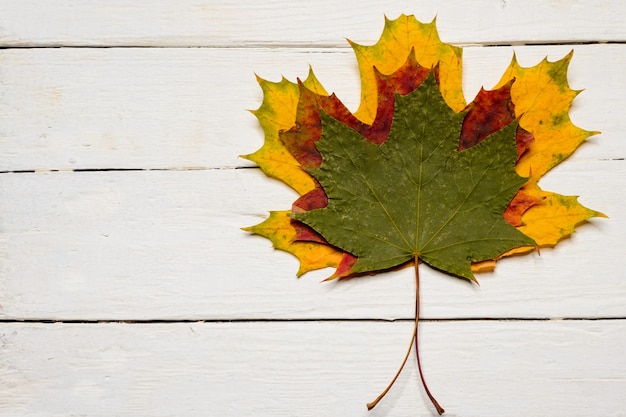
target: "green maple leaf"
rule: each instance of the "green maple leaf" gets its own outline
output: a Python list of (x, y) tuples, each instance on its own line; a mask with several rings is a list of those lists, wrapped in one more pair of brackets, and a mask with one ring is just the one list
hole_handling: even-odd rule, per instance
[(403, 15), (386, 23), (379, 42), (369, 47), (352, 43), (358, 61), (362, 87), (360, 107), (354, 114), (333, 95), (328, 96), (311, 72), (305, 81), (272, 83), (261, 79), (265, 99), (256, 114), (266, 134), (262, 148), (245, 157), (258, 163), (263, 171), (293, 187), (300, 196), (289, 211), (274, 212), (264, 223), (243, 229), (269, 238), (276, 247), (298, 256), (301, 272), (330, 266), (337, 269), (328, 279), (342, 278), (369, 272), (373, 273), (410, 263), (415, 267), (415, 321), (411, 342), (401, 366), (385, 390), (366, 406), (371, 410), (388, 392), (406, 363), (414, 343), (421, 384), (439, 414), (445, 412), (429, 391), (423, 376), (419, 358), (418, 327), (420, 313), (419, 266), (422, 262), (452, 275), (474, 280), (472, 270), (491, 270), (499, 258), (529, 251), (534, 247), (550, 247), (573, 232), (576, 225), (589, 218), (605, 216), (578, 204), (575, 198), (544, 191), (536, 184), (540, 177), (574, 151), (588, 137), (596, 133), (573, 126), (567, 113), (577, 92), (568, 87), (566, 73), (571, 54), (556, 62), (543, 61), (534, 67), (520, 67), (515, 58), (494, 90), (482, 90), (468, 106), (462, 94), (461, 49), (440, 42), (434, 22), (423, 25), (412, 16)]
[(358, 257), (350, 273), (360, 273), (385, 269), (418, 259), (440, 270), (472, 280), (471, 262), (492, 259), (513, 248), (536, 243), (504, 220), (503, 213), (510, 201), (526, 180), (515, 172), (517, 153), (515, 142), (516, 121), (476, 145), (459, 153), (459, 137), (465, 112), (456, 113), (444, 102), (432, 73), (417, 90), (405, 96), (396, 95), (394, 115), (388, 139), (380, 145), (369, 142), (356, 131), (322, 112), (322, 138), (315, 144), (323, 160), (321, 167), (307, 170), (320, 184), (328, 197), (327, 207), (306, 212), (292, 214), (294, 218), (306, 224), (319, 233), (331, 244)]

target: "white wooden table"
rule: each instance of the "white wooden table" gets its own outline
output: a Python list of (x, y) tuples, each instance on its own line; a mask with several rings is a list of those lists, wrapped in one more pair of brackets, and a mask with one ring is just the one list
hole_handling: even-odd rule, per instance
[(428, 22), (436, 15), (442, 40), (464, 47), (464, 89), (470, 101), (481, 86), (492, 88), (515, 52), (522, 66), (534, 65), (547, 55), (553, 61), (574, 49), (569, 75), (571, 87), (585, 90), (574, 102), (571, 119), (582, 128), (603, 131), (542, 180), (543, 189), (579, 196), (582, 203), (611, 217), (590, 221), (554, 250), (500, 262), (495, 273), (480, 276), (480, 288), (423, 268), (421, 343), (423, 365), (432, 391), (451, 416), (626, 416), (626, 275), (624, 271), (626, 224), (626, 81), (626, 2), (613, 1), (403, 1), (165, 0), (154, 2), (63, 0), (0, 0), (0, 144), (0, 416), (410, 416), (435, 414), (418, 383), (415, 365), (410, 363), (387, 398), (370, 413), (365, 407), (388, 382), (404, 354), (412, 326), (414, 283), (411, 269), (343, 282), (320, 283), (329, 270), (294, 278), (298, 262), (290, 255), (272, 250), (270, 242), (238, 230), (263, 220), (269, 210), (289, 208), (295, 193), (237, 157), (258, 149), (264, 138), (255, 118), (244, 110), (258, 108), (262, 97), (253, 74), (272, 80), (306, 76), (310, 64), (328, 91), (334, 91), (354, 111), (359, 104), (357, 61), (344, 38), (371, 45), (381, 33), (384, 13), (393, 18), (403, 12)]

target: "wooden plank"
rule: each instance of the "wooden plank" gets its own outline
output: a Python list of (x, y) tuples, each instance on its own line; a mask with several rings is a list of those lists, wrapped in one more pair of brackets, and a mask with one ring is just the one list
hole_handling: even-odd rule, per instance
[[(239, 231), (240, 227), (260, 223), (269, 210), (288, 209), (296, 194), (276, 181), (268, 181), (257, 168), (192, 171), (71, 172), (0, 175), (0, 229), (0, 316), (9, 319), (63, 319), (76, 320), (282, 318), (410, 318), (413, 314), (413, 271), (407, 270), (335, 283), (320, 283), (331, 271), (312, 273), (296, 280), (297, 261), (291, 255), (272, 250), (270, 241)], [(545, 189), (568, 195), (582, 195), (581, 203), (607, 213), (611, 219), (598, 219), (579, 228), (579, 232), (555, 249), (502, 261), (494, 274), (481, 275), (481, 288), (422, 267), (424, 317), (624, 317), (626, 310), (623, 300), (626, 287), (619, 259), (623, 258), (623, 237), (626, 233), (625, 211), (626, 165), (623, 161), (567, 161), (541, 181)]]
[[(383, 14), (415, 13), (425, 22), (437, 14), (442, 39), (461, 45), (475, 45), (464, 50), (464, 89), (471, 98), (481, 85), (492, 86), (509, 63), (513, 49), (522, 65), (533, 65), (546, 55), (558, 60), (576, 44), (568, 78), (573, 88), (587, 90), (576, 99), (571, 118), (582, 127), (604, 132), (584, 145), (572, 159), (542, 180), (544, 189), (582, 196), (581, 201), (612, 216), (588, 223), (556, 249), (501, 262), (496, 273), (482, 276), (479, 288), (422, 267), (423, 318), (447, 320), (423, 322), (420, 332), (423, 365), (429, 385), (450, 415), (511, 416), (618, 416), (625, 410), (626, 285), (622, 270), (626, 185), (623, 109), (626, 85), (623, 81), (626, 3), (617, 0), (432, 2), (423, 0), (302, 1), (162, 0), (155, 2), (60, 0), (1, 1), (0, 60), (0, 261), (0, 415), (5, 416), (313, 416), (434, 415), (420, 386), (412, 360), (387, 398), (371, 413), (364, 406), (387, 384), (405, 352), (412, 325), (410, 321), (380, 322), (413, 317), (414, 283), (411, 269), (342, 282), (320, 283), (330, 270), (295, 278), (296, 262), (290, 255), (272, 250), (269, 242), (238, 230), (262, 220), (269, 210), (289, 208), (295, 193), (261, 174), (236, 156), (259, 148), (262, 132), (246, 109), (257, 108), (262, 98), (253, 73), (275, 80), (305, 76), (310, 63), (323, 84), (356, 110), (360, 96), (356, 62), (344, 38), (371, 45), (382, 31)], [(519, 46), (531, 42), (567, 45)], [(66, 320), (64, 324), (21, 321)], [(136, 171), (100, 171), (112, 168)]]
[[(310, 63), (329, 91), (335, 91), (353, 111), (358, 107), (360, 86), (353, 54), (349, 50), (326, 49), (65, 49), (0, 50), (1, 73), (0, 130), (0, 171), (27, 170), (115, 168), (178, 168), (251, 166), (237, 156), (255, 151), (262, 144), (262, 134), (255, 117), (244, 110), (257, 108), (263, 100), (253, 72), (267, 79), (279, 80), (281, 72), (290, 79), (306, 76)], [(626, 130), (626, 120), (616, 116), (615, 109), (625, 107), (626, 87), (622, 79), (622, 70), (626, 64), (626, 47), (622, 45), (578, 45), (569, 70), (572, 88), (587, 89), (575, 99), (572, 119), (583, 128), (603, 131), (602, 136), (590, 140), (574, 157), (608, 159), (626, 156), (623, 134)], [(465, 48), (465, 89), (467, 97), (473, 97), (482, 84), (491, 89), (511, 60), (512, 48), (493, 48)], [(546, 55), (553, 61), (569, 53), (570, 46), (516, 47), (515, 51), (522, 66), (534, 65)]]
[[(345, 416), (430, 415), (434, 413), (419, 385), (413, 359), (394, 387), (374, 411), (368, 413), (365, 407), (390, 380), (405, 352), (412, 326), (410, 322), (389, 323), (371, 322), (285, 322), (263, 323), (96, 324), (0, 324), (0, 414), (7, 416), (87, 415), (92, 416), (258, 416)], [(626, 363), (623, 359), (623, 347), (626, 342), (626, 322), (616, 321), (480, 322), (421, 323), (421, 352), (423, 368), (430, 387), (449, 415), (526, 416), (550, 415), (556, 417), (618, 416), (626, 407)]]
[(619, 0), (565, 2), (534, 0), (519, 2), (504, 0), (484, 0), (469, 2), (435, 2), (424, 0), (406, 0), (343, 2), (331, 0), (299, 1), (276, 0), (263, 2), (175, 0), (144, 3), (113, 0), (101, 3), (77, 0), (48, 1), (42, 0), (22, 0), (18, 2), (4, 1), (0, 3), (0, 15), (3, 21), (0, 36), (0, 45), (6, 46), (232, 46), (261, 44), (268, 45), (343, 45), (342, 40), (347, 37), (362, 43), (374, 43), (382, 30), (384, 14), (393, 19), (401, 13), (414, 14), (423, 21), (430, 21), (436, 14), (442, 38), (454, 43), (496, 43), (610, 41), (623, 41), (626, 37), (626, 28), (623, 24), (626, 5)]

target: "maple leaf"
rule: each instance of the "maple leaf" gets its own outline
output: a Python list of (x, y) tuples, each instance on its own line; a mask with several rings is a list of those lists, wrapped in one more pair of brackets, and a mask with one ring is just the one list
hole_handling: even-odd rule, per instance
[[(467, 108), (466, 123), (459, 141), (473, 144), (519, 117), (521, 126), (517, 135), (519, 158), (516, 168), (520, 175), (529, 177), (534, 184), (524, 186), (513, 199), (505, 212), (505, 219), (537, 242), (537, 247), (550, 247), (573, 232), (576, 225), (592, 217), (607, 217), (601, 213), (587, 208), (569, 197), (543, 191), (537, 184), (538, 178), (566, 157), (589, 136), (598, 133), (580, 129), (572, 124), (567, 113), (573, 99), (578, 93), (567, 86), (567, 67), (571, 58), (571, 54), (555, 62), (543, 61), (535, 67), (525, 68), (519, 65), (514, 56), (510, 65), (494, 90), (488, 91), (482, 90)], [(361, 105), (354, 117), (364, 123), (371, 123), (380, 111), (379, 94), (374, 68), (387, 74), (397, 73), (403, 66), (410, 51), (414, 51), (416, 62), (427, 68), (438, 66), (439, 87), (446, 102), (454, 111), (464, 110), (466, 106), (461, 86), (461, 49), (441, 42), (437, 34), (435, 21), (426, 24), (419, 22), (412, 16), (401, 15), (395, 20), (385, 19), (385, 27), (380, 39), (375, 45), (365, 46), (350, 42), (356, 54), (362, 81)], [(300, 123), (316, 105), (303, 106), (300, 96), (302, 86), (321, 97), (327, 97), (324, 89), (311, 71), (306, 80), (299, 85), (284, 79), (277, 84), (258, 78), (264, 94), (263, 105), (254, 112), (265, 132), (265, 143), (257, 152), (242, 157), (255, 161), (267, 175), (280, 179), (304, 196), (316, 188), (316, 182), (303, 168), (283, 143), (280, 132), (295, 126), (299, 106), (301, 114), (298, 118)], [(345, 277), (350, 274), (350, 267), (356, 260), (348, 253), (343, 253), (331, 248), (318, 248), (329, 255), (327, 262), (319, 262), (319, 254), (313, 247), (328, 245), (323, 239), (312, 240), (310, 250), (302, 251), (293, 236), (303, 235), (287, 216), (276, 218), (275, 226), (284, 230), (290, 229), (290, 233), (277, 234), (266, 228), (244, 229), (270, 238), (276, 247), (296, 255), (300, 262), (299, 273), (328, 266), (338, 269), (329, 279)], [(496, 259), (473, 263), (472, 270), (478, 272), (494, 270)], [(562, 227), (553, 227), (547, 235), (545, 222), (538, 222), (537, 218), (552, 219), (560, 223)], [(535, 247), (528, 246), (510, 251), (499, 257), (530, 251)]]
[(502, 213), (525, 180), (514, 171), (517, 152), (515, 144), (516, 123), (512, 123), (471, 148), (458, 152), (459, 138), (465, 113), (456, 113), (446, 105), (431, 74), (411, 95), (395, 97), (395, 110), (388, 138), (380, 145), (370, 142), (356, 131), (327, 115), (322, 113), (322, 136), (315, 144), (323, 159), (321, 166), (307, 171), (318, 181), (328, 197), (328, 207), (294, 214), (295, 219), (301, 221), (323, 236), (329, 243), (357, 257), (350, 273), (361, 273), (386, 269), (419, 259), (438, 269), (459, 276), (472, 279), (471, 262), (494, 258), (511, 249), (526, 245), (535, 245), (534, 241), (506, 222)]
[(576, 225), (590, 218), (605, 216), (580, 204), (575, 198), (541, 190), (538, 179), (572, 153), (592, 133), (572, 125), (568, 112), (576, 92), (567, 85), (567, 66), (572, 54), (556, 62), (543, 61), (535, 67), (523, 68), (514, 59), (494, 90), (481, 90), (473, 101), (466, 105), (461, 86), (461, 49), (439, 41), (434, 21), (426, 25), (404, 14), (395, 20), (387, 20), (380, 40), (373, 47), (351, 43), (357, 57), (362, 83), (361, 106), (353, 115), (334, 95), (328, 95), (310, 70), (306, 81), (273, 83), (259, 79), (265, 101), (255, 113), (265, 133), (265, 144), (256, 152), (244, 157), (256, 162), (266, 174), (282, 180), (301, 194), (290, 211), (273, 212), (264, 223), (243, 229), (269, 238), (276, 248), (290, 252), (300, 259), (299, 274), (328, 266), (336, 268), (330, 279), (377, 272), (414, 263), (416, 284), (415, 326), (407, 355), (391, 383), (368, 408), (374, 407), (397, 378), (415, 342), (418, 368), (424, 389), (440, 414), (444, 412), (429, 391), (421, 371), (417, 338), (419, 315), (419, 262), (424, 262), (441, 271), (474, 281), (473, 272), (492, 270), (499, 258), (545, 246), (553, 246), (573, 232)]
[(297, 277), (309, 271), (328, 267), (336, 267), (341, 260), (342, 254), (333, 247), (326, 245), (322, 245), (312, 242), (296, 240), (297, 232), (290, 222), (290, 211), (273, 211), (265, 221), (255, 226), (244, 228), (244, 230), (267, 237), (273, 242), (275, 248), (291, 252), (298, 258), (307, 260), (301, 266), (297, 273)]
[[(299, 86), (283, 78), (278, 84), (257, 78), (264, 94), (264, 100), (259, 109), (251, 112), (257, 116), (265, 134), (265, 141), (262, 148), (253, 153), (242, 157), (257, 163), (267, 175), (278, 178), (302, 194), (314, 188), (314, 181), (310, 176), (303, 172), (295, 159), (286, 149), (279, 138), (279, 132), (290, 128), (295, 122), (296, 112), (299, 95)], [(303, 84), (314, 91), (323, 94), (327, 93), (310, 70), (309, 75)]]

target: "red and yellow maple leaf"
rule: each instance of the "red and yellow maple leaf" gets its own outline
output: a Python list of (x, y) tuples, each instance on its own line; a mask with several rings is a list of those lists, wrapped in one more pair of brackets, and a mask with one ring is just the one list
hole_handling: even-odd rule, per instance
[[(395, 20), (387, 20), (380, 40), (373, 47), (351, 43), (356, 54), (362, 82), (361, 106), (353, 115), (335, 95), (328, 95), (311, 72), (305, 81), (272, 83), (259, 79), (265, 100), (255, 113), (266, 135), (262, 149), (244, 157), (256, 162), (266, 174), (283, 181), (301, 194), (289, 211), (272, 212), (266, 222), (243, 229), (269, 238), (275, 247), (294, 254), (300, 261), (299, 275), (311, 270), (334, 266), (332, 279), (414, 264), (416, 277), (416, 315), (411, 345), (415, 342), (419, 317), (419, 261), (456, 276), (474, 280), (473, 272), (491, 270), (499, 258), (555, 244), (574, 232), (575, 226), (589, 218), (605, 216), (581, 205), (576, 198), (543, 191), (537, 183), (543, 175), (574, 152), (585, 139), (596, 133), (578, 128), (571, 122), (568, 112), (577, 92), (569, 88), (566, 70), (572, 54), (554, 63), (546, 60), (531, 68), (520, 67), (515, 58), (494, 90), (481, 90), (469, 105), (463, 97), (461, 73), (462, 49), (440, 42), (434, 23), (422, 24), (412, 16), (401, 16)], [(424, 383), (416, 344), (417, 363), (424, 388), (440, 415), (443, 411)], [(367, 407), (373, 408), (389, 387)]]
[[(304, 196), (316, 189), (316, 182), (294, 154), (300, 147), (294, 146), (290, 151), (285, 144), (288, 134), (281, 138), (281, 132), (291, 130), (298, 117), (304, 121), (314, 109), (322, 107), (342, 120), (365, 126), (389, 122), (389, 111), (381, 116), (380, 92), (376, 72), (401, 79), (393, 88), (400, 88), (412, 76), (416, 84), (415, 65), (406, 67), (405, 63), (412, 50), (416, 65), (425, 68), (438, 68), (438, 87), (446, 103), (455, 112), (467, 110), (466, 123), (474, 125), (463, 130), (465, 138), (460, 138), (460, 149), (470, 146), (517, 118), (520, 128), (517, 135), (519, 158), (515, 168), (520, 175), (529, 177), (529, 181), (514, 197), (504, 215), (507, 221), (535, 241), (539, 247), (550, 247), (573, 233), (576, 225), (592, 217), (605, 217), (602, 213), (583, 207), (575, 198), (543, 191), (537, 184), (539, 178), (570, 155), (586, 138), (597, 133), (578, 128), (570, 120), (568, 111), (578, 92), (570, 89), (567, 80), (567, 68), (573, 54), (555, 62), (543, 61), (534, 67), (526, 68), (520, 66), (515, 57), (494, 90), (480, 92), (473, 102), (466, 106), (462, 88), (462, 49), (440, 41), (434, 21), (425, 25), (411, 16), (402, 15), (394, 20), (385, 19), (384, 33), (375, 45), (365, 46), (350, 42), (355, 52), (361, 76), (361, 105), (353, 116), (340, 104), (335, 96), (329, 96), (311, 71), (304, 82), (294, 83), (284, 79), (276, 84), (259, 78), (264, 97), (262, 105), (254, 112), (264, 130), (265, 142), (259, 150), (243, 157), (257, 163), (266, 174), (282, 181)], [(355, 258), (329, 245), (322, 239), (299, 241), (303, 235), (286, 212), (274, 214), (263, 224), (243, 229), (269, 238), (277, 248), (294, 254), (300, 261), (299, 275), (308, 271), (328, 267), (338, 268), (331, 278), (348, 276)], [(494, 270), (496, 259), (474, 263), (472, 269), (477, 272)], [(511, 250), (499, 257), (530, 251), (535, 247), (524, 247)], [(303, 90), (308, 97), (308, 105), (301, 99)]]
[[(315, 187), (315, 183), (311, 176), (305, 173), (299, 164), (283, 145), (279, 137), (281, 131), (291, 128), (295, 122), (300, 90), (297, 84), (284, 79), (277, 83), (257, 78), (264, 95), (263, 103), (257, 110), (252, 112), (257, 118), (264, 132), (265, 138), (263, 146), (255, 152), (243, 157), (256, 163), (267, 175), (281, 180), (302, 195)], [(314, 75), (311, 69), (308, 76), (302, 84), (317, 93), (326, 94), (326, 92)]]

